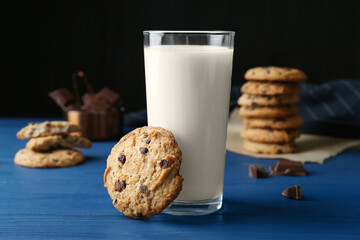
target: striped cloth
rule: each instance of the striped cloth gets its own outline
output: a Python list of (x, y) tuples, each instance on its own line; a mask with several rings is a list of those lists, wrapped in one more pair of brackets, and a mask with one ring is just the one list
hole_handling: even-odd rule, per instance
[[(347, 137), (360, 138), (360, 80), (350, 80), (346, 79), (332, 81), (319, 85), (308, 83), (301, 83), (302, 90), (299, 93), (301, 100), (297, 105), (299, 114), (304, 118), (305, 124), (299, 129), (305, 133), (311, 133), (342, 137)], [(128, 127), (137, 127), (147, 125), (146, 112), (146, 108), (139, 111), (125, 114), (124, 119), (124, 125)], [(241, 85), (234, 85), (231, 90), (231, 95), (230, 110), (237, 106), (237, 101), (240, 96), (240, 91)]]

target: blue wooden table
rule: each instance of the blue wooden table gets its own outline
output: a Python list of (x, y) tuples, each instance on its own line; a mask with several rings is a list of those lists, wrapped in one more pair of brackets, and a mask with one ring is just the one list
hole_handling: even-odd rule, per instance
[[(248, 177), (248, 163), (259, 165), (266, 167), (276, 164), (274, 160), (258, 159), (227, 152), (224, 194), (224, 206), (220, 211), (212, 215), (196, 217), (183, 217), (160, 214), (146, 221), (133, 220), (124, 216), (114, 208), (106, 190), (103, 186), (103, 173), (105, 169), (107, 156), (115, 142), (94, 142), (92, 149), (82, 150), (86, 157), (84, 163), (76, 167), (53, 169), (32, 169), (14, 165), (13, 158), (16, 152), (25, 146), (25, 141), (16, 139), (15, 134), (20, 128), (37, 119), (0, 119), (0, 239), (92, 239), (216, 239), (360, 239), (360, 151), (346, 152), (326, 161), (324, 165), (306, 164), (305, 168), (308, 173), (307, 177), (291, 177), (281, 176), (264, 179), (253, 179)], [(296, 184), (302, 184), (304, 199), (300, 201), (287, 199), (281, 196), (281, 190)]]

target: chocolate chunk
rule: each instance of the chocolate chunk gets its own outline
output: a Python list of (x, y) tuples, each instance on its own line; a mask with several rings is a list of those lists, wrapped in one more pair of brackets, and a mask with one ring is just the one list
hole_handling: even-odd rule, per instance
[(51, 123), (47, 123), (46, 126), (47, 128), (51, 127)]
[(51, 160), (54, 162), (58, 162), (58, 160), (54, 158)]
[(68, 154), (69, 156), (72, 155), (72, 152), (67, 152), (67, 156)]
[(135, 215), (139, 218), (143, 218), (143, 214), (142, 213), (138, 213)]
[(296, 185), (292, 186), (288, 188), (286, 188), (283, 192), (282, 190), (282, 195), (287, 198), (299, 200), (302, 199), (302, 194), (301, 185)]
[(260, 166), (256, 166), (251, 164), (249, 164), (249, 177), (256, 178), (264, 178), (268, 177), (268, 173), (264, 168)]
[(306, 176), (306, 173), (301, 162), (292, 161), (284, 160), (278, 160), (276, 166), (270, 166), (269, 168), (272, 174), (272, 175), (276, 176), (280, 175), (287, 176)]
[(114, 204), (117, 204), (118, 200), (116, 198), (114, 201)]
[(252, 102), (251, 107), (253, 108), (257, 106), (258, 104), (256, 102)]
[(148, 148), (144, 147), (140, 147), (140, 151), (142, 154), (146, 154), (148, 152)]
[(146, 144), (150, 144), (151, 140), (150, 139), (146, 139), (145, 142)]
[(272, 96), (266, 96), (268, 100), (271, 100), (272, 98)]
[(164, 159), (162, 160), (161, 160), (160, 164), (161, 168), (166, 169), (168, 166), (168, 161)]
[(144, 132), (144, 136), (147, 137), (148, 137), (148, 133), (146, 132)]
[(146, 193), (147, 189), (148, 189), (147, 186), (145, 186), (141, 185), (140, 188), (140, 192), (142, 193)]
[(106, 87), (104, 88), (96, 94), (96, 96), (98, 99), (102, 99), (112, 106), (112, 107), (116, 106), (119, 101), (120, 97), (121, 96), (117, 93)]
[(126, 160), (126, 156), (122, 154), (121, 153), (118, 159), (120, 163), (121, 162), (123, 164), (125, 164)]
[(277, 152), (278, 154), (282, 154), (284, 152), (280, 149), (278, 149)]
[(104, 99), (100, 98), (94, 94), (90, 93), (86, 93), (88, 94), (84, 94), (82, 98), (84, 104), (81, 108), (82, 110), (91, 111), (95, 111), (97, 112), (109, 110), (112, 106), (107, 102)]
[(75, 101), (74, 97), (69, 90), (65, 88), (61, 88), (53, 91), (49, 93), (49, 96), (65, 111), (66, 111), (68, 106), (74, 103)]
[(68, 135), (64, 133), (59, 133), (59, 137), (60, 135), (63, 139), (67, 138)]
[(119, 191), (120, 192), (126, 188), (126, 182), (124, 181), (117, 180), (115, 183), (115, 191)]

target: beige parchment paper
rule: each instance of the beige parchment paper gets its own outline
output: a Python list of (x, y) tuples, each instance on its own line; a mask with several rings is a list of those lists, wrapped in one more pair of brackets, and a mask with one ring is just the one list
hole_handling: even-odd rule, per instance
[(338, 154), (343, 151), (350, 148), (359, 147), (360, 145), (360, 139), (351, 139), (330, 137), (310, 134), (301, 134), (300, 138), (295, 141), (299, 147), (299, 153), (269, 155), (249, 153), (242, 148), (243, 140), (240, 136), (240, 130), (244, 127), (242, 123), (242, 117), (238, 114), (239, 108), (235, 108), (230, 115), (227, 133), (227, 141), (226, 146), (227, 150), (236, 153), (250, 156), (258, 158), (279, 159), (284, 159), (303, 162), (308, 162), (323, 163), (327, 159)]

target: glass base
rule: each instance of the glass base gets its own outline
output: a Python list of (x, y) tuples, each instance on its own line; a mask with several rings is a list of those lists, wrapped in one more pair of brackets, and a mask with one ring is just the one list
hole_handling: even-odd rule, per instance
[(221, 209), (222, 205), (223, 195), (221, 195), (213, 199), (204, 201), (195, 201), (191, 202), (185, 201), (175, 201), (170, 204), (163, 212), (164, 213), (173, 215), (186, 216), (197, 216), (210, 214), (217, 211), (217, 210)]

